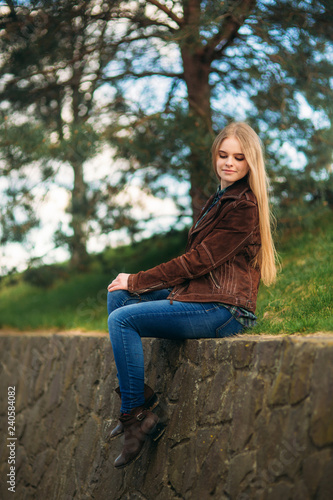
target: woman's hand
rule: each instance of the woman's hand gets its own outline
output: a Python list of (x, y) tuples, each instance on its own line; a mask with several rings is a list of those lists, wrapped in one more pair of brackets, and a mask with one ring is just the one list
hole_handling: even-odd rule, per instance
[(107, 289), (110, 292), (117, 290), (128, 290), (128, 279), (130, 275), (131, 274), (121, 273), (108, 285)]

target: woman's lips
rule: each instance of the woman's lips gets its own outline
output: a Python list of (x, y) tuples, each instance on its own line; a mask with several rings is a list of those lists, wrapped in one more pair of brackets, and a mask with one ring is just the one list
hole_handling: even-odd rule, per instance
[(228, 173), (235, 173), (235, 171), (227, 169), (223, 169), (223, 172)]

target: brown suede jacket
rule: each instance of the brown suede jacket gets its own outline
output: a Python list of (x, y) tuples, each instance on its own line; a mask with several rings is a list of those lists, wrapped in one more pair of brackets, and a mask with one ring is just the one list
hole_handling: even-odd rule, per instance
[[(260, 278), (260, 270), (252, 266), (251, 262), (258, 252), (261, 244), (259, 226), (259, 219), (257, 201), (248, 184), (246, 176), (230, 186), (219, 201), (200, 222), (197, 227), (193, 225), (189, 232), (187, 247), (184, 254), (167, 262), (145, 271), (129, 275), (128, 290), (137, 294), (165, 288), (174, 287), (167, 299), (188, 302), (217, 302), (238, 306), (254, 312), (256, 307), (256, 301)], [(214, 199), (214, 195), (209, 198), (198, 219), (203, 215)]]

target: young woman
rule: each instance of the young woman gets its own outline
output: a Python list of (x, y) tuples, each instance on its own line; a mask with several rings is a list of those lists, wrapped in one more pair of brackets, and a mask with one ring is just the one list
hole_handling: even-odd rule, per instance
[(260, 139), (251, 127), (245, 123), (236, 122), (229, 125), (219, 133), (212, 146), (213, 165), (220, 184), (218, 191), (209, 198), (198, 219), (189, 231), (187, 247), (184, 254), (151, 269), (134, 274), (120, 273), (108, 287), (109, 330), (120, 386), (117, 391), (121, 398), (121, 413), (117, 427), (111, 432), (111, 438), (125, 433), (124, 449), (114, 463), (117, 468), (124, 467), (138, 458), (147, 435), (156, 433), (158, 438), (158, 417), (151, 411), (157, 403), (157, 398), (152, 389), (144, 383), (144, 363), (141, 337), (175, 339), (222, 338), (237, 334), (255, 324), (256, 301), (260, 278), (268, 286), (276, 277), (275, 252), (271, 234), (268, 198), (268, 185)]

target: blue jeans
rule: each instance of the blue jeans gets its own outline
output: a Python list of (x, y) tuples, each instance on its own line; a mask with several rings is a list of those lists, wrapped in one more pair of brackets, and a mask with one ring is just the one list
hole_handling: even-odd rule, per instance
[(125, 413), (145, 402), (144, 395), (144, 358), (141, 337), (172, 339), (191, 339), (228, 337), (237, 334), (243, 329), (243, 325), (238, 322), (225, 307), (216, 303), (204, 303), (175, 301), (171, 304), (166, 298), (170, 292), (166, 289), (145, 293), (139, 296), (131, 294), (125, 290), (119, 290), (108, 293), (108, 327), (117, 369), (122, 402), (120, 411)]

